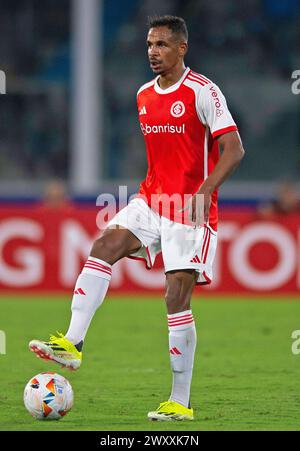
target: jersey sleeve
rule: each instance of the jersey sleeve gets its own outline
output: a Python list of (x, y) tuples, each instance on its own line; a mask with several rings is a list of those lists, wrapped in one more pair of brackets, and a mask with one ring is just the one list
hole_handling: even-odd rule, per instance
[(202, 123), (209, 127), (211, 133), (214, 138), (231, 131), (236, 131), (237, 127), (227, 106), (226, 99), (217, 85), (213, 84), (209, 84), (199, 91), (197, 99), (197, 112)]

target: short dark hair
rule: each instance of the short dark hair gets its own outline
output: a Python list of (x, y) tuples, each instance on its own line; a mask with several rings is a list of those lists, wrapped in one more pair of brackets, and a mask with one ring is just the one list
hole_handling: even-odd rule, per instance
[(153, 28), (165, 26), (169, 28), (174, 34), (176, 34), (181, 37), (185, 39), (184, 40), (188, 41), (188, 32), (186, 24), (184, 19), (180, 17), (169, 15), (165, 15), (161, 16), (153, 16), (148, 18), (148, 29)]

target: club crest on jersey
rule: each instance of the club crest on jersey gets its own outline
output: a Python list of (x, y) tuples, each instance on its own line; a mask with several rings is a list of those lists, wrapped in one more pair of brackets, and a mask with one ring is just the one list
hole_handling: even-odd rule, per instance
[(170, 112), (172, 116), (177, 118), (183, 116), (183, 115), (185, 112), (185, 106), (183, 102), (181, 101), (177, 101), (173, 103), (171, 107)]

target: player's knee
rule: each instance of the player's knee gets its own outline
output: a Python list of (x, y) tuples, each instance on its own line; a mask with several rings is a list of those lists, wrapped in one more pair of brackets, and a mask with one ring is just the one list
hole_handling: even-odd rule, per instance
[(186, 294), (182, 292), (181, 285), (177, 285), (173, 286), (172, 285), (168, 285), (166, 290), (165, 297), (168, 313), (171, 314), (178, 313), (189, 309), (190, 303), (190, 298)]
[(118, 239), (111, 240), (104, 236), (102, 236), (94, 242), (91, 253), (91, 256), (98, 258), (112, 265), (122, 256), (122, 244)]
[(192, 271), (175, 271), (167, 273), (165, 299), (167, 306), (168, 314), (173, 314), (182, 312), (190, 309), (191, 299), (193, 289), (195, 285), (196, 279), (196, 274)]
[(176, 305), (180, 296), (180, 291), (170, 287), (167, 287), (167, 289), (165, 295), (165, 301), (168, 308), (168, 310)]

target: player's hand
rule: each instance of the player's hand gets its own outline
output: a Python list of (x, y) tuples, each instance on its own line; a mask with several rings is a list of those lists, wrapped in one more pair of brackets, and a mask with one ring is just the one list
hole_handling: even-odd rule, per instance
[(180, 212), (188, 211), (188, 215), (189, 221), (193, 223), (196, 227), (200, 227), (203, 226), (204, 221), (204, 217), (203, 213), (204, 213), (203, 203), (204, 199), (202, 194), (195, 193), (189, 200), (186, 205)]
[(211, 202), (211, 190), (204, 187), (200, 187), (199, 191), (190, 198), (187, 204), (180, 212), (184, 212), (184, 211), (188, 210), (188, 216), (190, 221), (195, 224), (196, 227), (202, 227), (209, 219), (209, 213)]
[(204, 223), (207, 223), (209, 220), (209, 214), (211, 203), (211, 197), (213, 190), (212, 188), (201, 186), (197, 194), (202, 194), (203, 210), (204, 219)]

